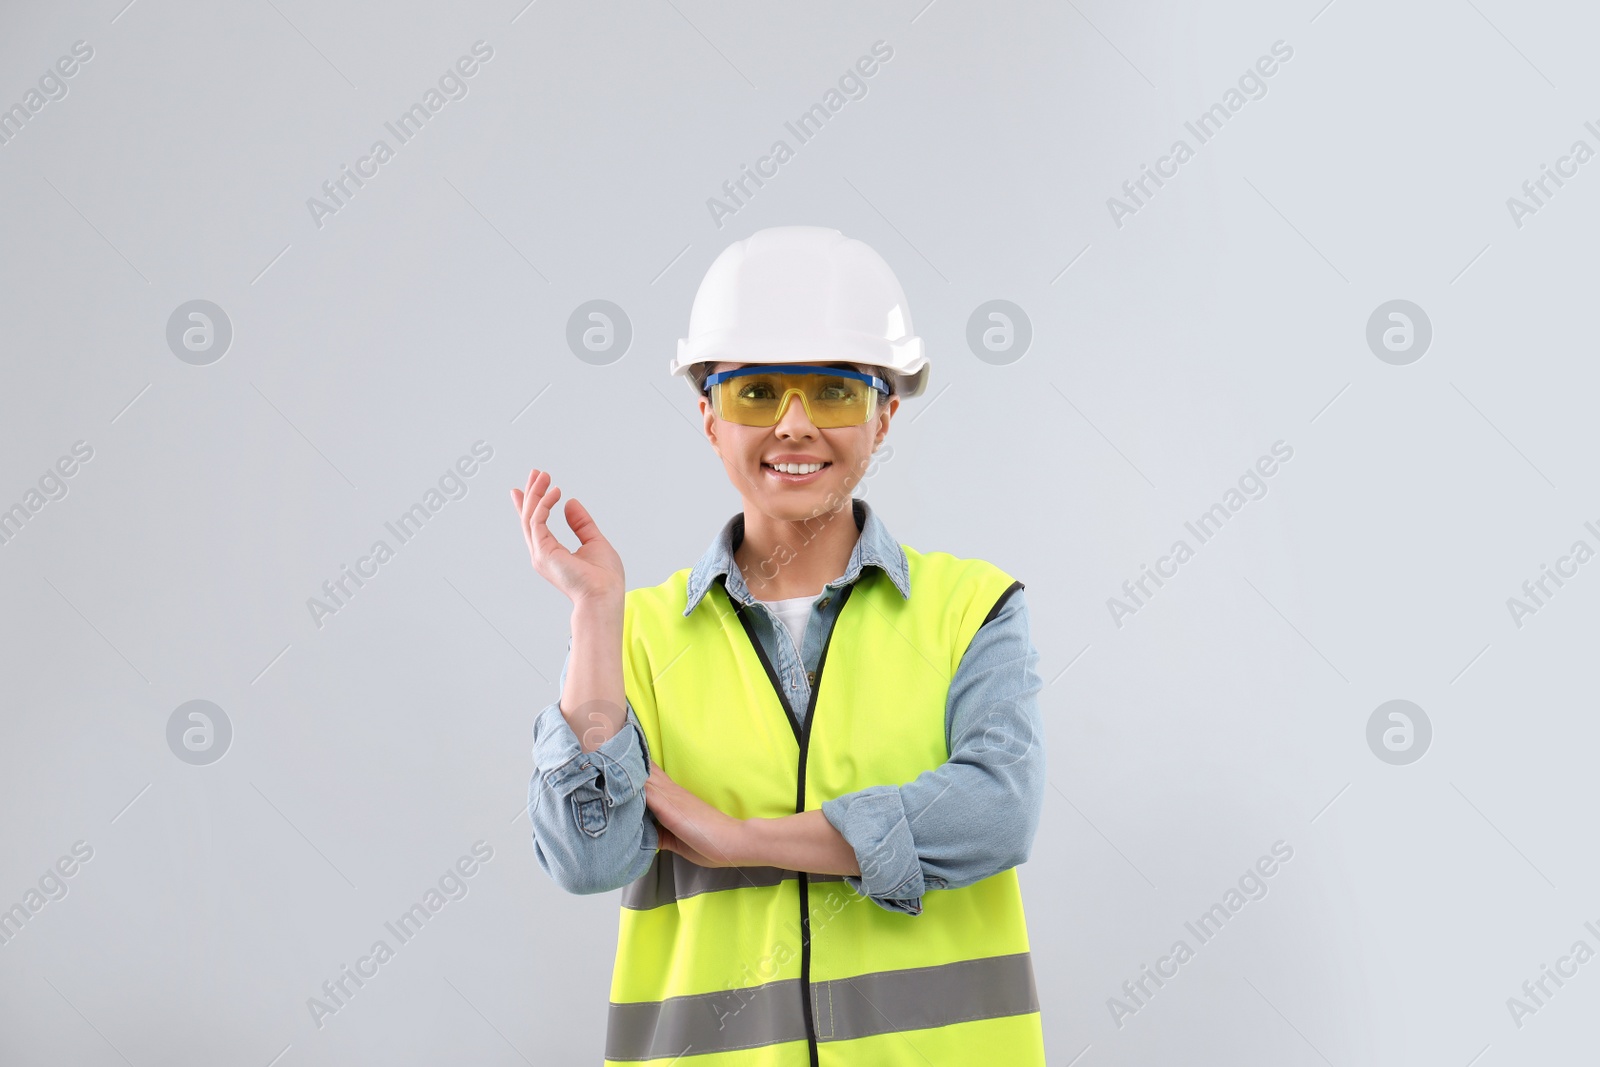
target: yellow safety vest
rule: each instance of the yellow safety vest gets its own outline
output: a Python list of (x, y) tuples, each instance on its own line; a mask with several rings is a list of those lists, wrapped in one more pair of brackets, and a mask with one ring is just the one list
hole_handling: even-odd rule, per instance
[[(1042, 1027), (1018, 878), (1010, 868), (964, 888), (927, 891), (920, 916), (891, 912), (851, 890), (841, 877), (761, 867), (707, 869), (671, 852), (659, 850), (649, 871), (624, 889), (609, 1009), (605, 1063), (690, 1067), (888, 1067), (996, 1063), (1019, 1067), (1044, 1064)], [(847, 596), (818, 664), (803, 726), (789, 714), (777, 679), (750, 625), (717, 582), (686, 617), (687, 568), (659, 585), (627, 592), (624, 627), (624, 687), (657, 763), (682, 786), (734, 817), (777, 817), (819, 808), (824, 801), (873, 785), (906, 783), (949, 759), (945, 717), (950, 682), (971, 639), (1016, 581), (987, 561), (905, 547), (912, 595), (905, 599), (883, 571), (870, 567), (838, 595)]]

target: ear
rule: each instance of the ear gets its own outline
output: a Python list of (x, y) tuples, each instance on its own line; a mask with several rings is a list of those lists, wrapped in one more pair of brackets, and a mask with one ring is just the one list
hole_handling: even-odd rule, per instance
[(702, 431), (704, 435), (710, 442), (714, 450), (720, 455), (720, 448), (716, 432), (717, 420), (713, 412), (708, 398), (703, 395), (698, 400), (699, 411), (702, 418)]
[(887, 435), (892, 418), (899, 406), (899, 396), (892, 393), (879, 414), (879, 432), (874, 436), (873, 450), (876, 451)]

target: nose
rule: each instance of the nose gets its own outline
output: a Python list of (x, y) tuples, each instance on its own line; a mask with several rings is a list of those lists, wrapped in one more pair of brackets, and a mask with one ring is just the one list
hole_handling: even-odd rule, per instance
[(798, 390), (792, 389), (780, 399), (780, 412), (778, 421), (773, 428), (775, 432), (791, 437), (816, 435), (817, 430), (807, 412)]

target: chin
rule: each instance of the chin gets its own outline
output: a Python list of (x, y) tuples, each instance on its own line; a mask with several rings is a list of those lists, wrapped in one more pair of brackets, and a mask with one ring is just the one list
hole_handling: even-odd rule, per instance
[(838, 505), (846, 495), (838, 487), (825, 484), (816, 484), (807, 486), (785, 487), (769, 487), (762, 495), (763, 502), (767, 505), (764, 510), (774, 517), (790, 521), (798, 521), (822, 515), (828, 510), (830, 502)]

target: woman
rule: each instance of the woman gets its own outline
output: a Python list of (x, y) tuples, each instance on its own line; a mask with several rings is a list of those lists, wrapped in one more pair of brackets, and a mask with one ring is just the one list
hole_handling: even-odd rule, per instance
[(558, 700), (537, 717), (529, 806), (539, 864), (569, 892), (624, 890), (605, 1062), (752, 1064), (1043, 1064), (1040, 1016), (1016, 871), (1030, 851), (1046, 781), (1035, 672), (1021, 583), (990, 563), (902, 546), (853, 494), (904, 397), (923, 393), (928, 369), (899, 285), (881, 256), (831, 229), (779, 226), (728, 247), (706, 273), (672, 369), (695, 386), (704, 432), (744, 502), (698, 562), (656, 586), (626, 591), (622, 562), (582, 503), (568, 499), (564, 514), (581, 547), (568, 552), (546, 526), (560, 490), (537, 468), (513, 497), (536, 570), (573, 601), (572, 636)]

